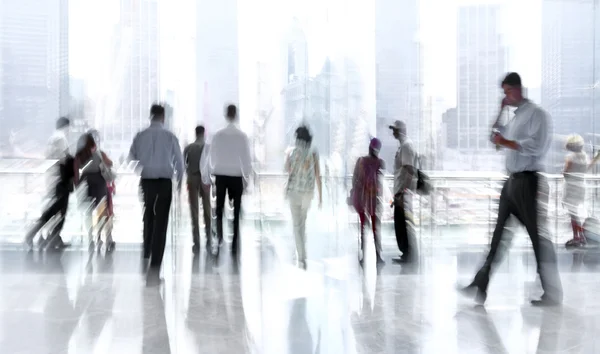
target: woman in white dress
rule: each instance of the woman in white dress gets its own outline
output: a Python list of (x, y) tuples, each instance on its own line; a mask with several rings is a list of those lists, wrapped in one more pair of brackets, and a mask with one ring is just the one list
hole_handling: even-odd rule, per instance
[(569, 212), (571, 219), (571, 223), (573, 234), (573, 238), (566, 243), (566, 247), (579, 247), (584, 246), (586, 242), (580, 217), (578, 212), (585, 199), (585, 182), (584, 175), (587, 171), (589, 162), (587, 154), (583, 151), (584, 141), (581, 135), (569, 135), (565, 146), (568, 152), (563, 172), (565, 182), (564, 187), (563, 204)]

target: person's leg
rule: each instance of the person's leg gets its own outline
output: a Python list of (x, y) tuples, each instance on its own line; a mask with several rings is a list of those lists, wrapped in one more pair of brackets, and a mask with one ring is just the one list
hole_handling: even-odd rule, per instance
[(373, 232), (376, 254), (378, 262), (380, 262), (383, 260), (382, 255), (382, 249), (380, 231), (379, 233), (380, 227), (380, 221), (379, 217), (375, 214), (371, 216), (372, 230)]
[(198, 199), (200, 193), (199, 186), (200, 182), (201, 184), (200, 176), (190, 175), (187, 178), (188, 196), (192, 226), (192, 229), (194, 250), (199, 249), (200, 244), (199, 225), (198, 215), (199, 209), (198, 211), (199, 206)]
[(232, 177), (228, 189), (228, 193), (232, 196), (234, 207), (233, 231), (232, 252), (236, 253), (239, 249), (240, 245), (239, 233), (240, 235), (240, 221), (241, 207), (243, 191), (243, 181), (242, 177)]
[(394, 207), (394, 223), (395, 237), (397, 242), (398, 250), (404, 254), (405, 249), (404, 248), (404, 244), (403, 240), (405, 236), (406, 230), (406, 223), (404, 211), (401, 200), (396, 200)]
[(61, 233), (64, 226), (69, 204), (69, 191), (65, 189), (66, 190), (57, 191), (57, 198), (59, 210), (59, 219), (56, 225), (51, 231), (46, 243), (48, 249), (64, 248), (70, 246), (62, 240)]
[(307, 242), (306, 225), (308, 213), (312, 202), (312, 195), (301, 195), (301, 203), (299, 226), (299, 234), (301, 239), (303, 259), (305, 263), (307, 256), (306, 246)]
[(211, 227), (212, 221), (212, 212), (211, 197), (210, 186), (206, 186), (201, 183), (200, 190), (200, 196), (202, 200), (203, 213), (204, 225), (206, 237), (206, 244), (208, 248), (211, 243), (212, 235), (212, 231)]
[(161, 180), (158, 181), (157, 192), (157, 196), (155, 208), (155, 222), (154, 226), (155, 228), (152, 241), (152, 253), (151, 266), (159, 268), (162, 263), (166, 243), (169, 215), (172, 199), (172, 180)]
[(225, 200), (226, 191), (227, 191), (226, 176), (216, 176), (215, 180), (216, 188), (216, 213), (217, 233), (217, 237), (220, 246), (223, 240), (223, 216)]
[(491, 273), (495, 264), (499, 261), (498, 252), (501, 247), (506, 224), (512, 212), (512, 204), (510, 196), (512, 190), (511, 180), (509, 179), (504, 184), (500, 197), (497, 221), (492, 238), (489, 252), (483, 265), (476, 274), (473, 281), (467, 288), (477, 288), (479, 291), (477, 300), (482, 303), (486, 301), (488, 287)]
[(365, 237), (365, 232), (366, 214), (365, 212), (361, 210), (362, 211), (357, 211), (360, 225), (359, 224), (360, 236), (359, 234), (360, 240), (360, 249), (362, 253), (362, 259), (366, 258), (365, 257), (365, 246), (366, 242)]
[[(558, 303), (562, 302), (563, 293), (557, 266), (556, 255), (553, 244), (548, 238), (547, 221), (547, 209), (548, 193), (549, 187), (545, 179), (536, 174), (518, 180), (515, 203), (518, 212), (519, 218), (524, 225), (530, 237), (537, 264), (537, 268), (544, 294), (541, 302)], [(539, 304), (535, 300), (533, 304)]]
[(155, 215), (155, 206), (157, 197), (156, 186), (156, 180), (141, 179), (141, 184), (144, 204), (143, 223), (143, 242), (144, 258), (150, 258), (152, 251), (152, 240), (154, 231)]
[(306, 258), (305, 247), (301, 234), (301, 230), (300, 226), (302, 218), (302, 204), (299, 194), (291, 193), (289, 197), (290, 208), (292, 220), (294, 237), (296, 248), (297, 258), (298, 262), (304, 262)]
[(64, 206), (64, 201), (56, 195), (44, 211), (40, 217), (31, 227), (27, 233), (25, 237), (25, 242), (29, 248), (33, 247), (33, 240), (37, 234), (45, 224), (53, 218), (56, 214), (60, 213)]

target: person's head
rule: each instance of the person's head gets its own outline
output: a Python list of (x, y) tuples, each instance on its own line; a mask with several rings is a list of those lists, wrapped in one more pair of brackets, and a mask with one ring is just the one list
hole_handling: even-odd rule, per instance
[(394, 137), (399, 140), (405, 138), (407, 130), (406, 125), (403, 121), (397, 120), (396, 120), (393, 125), (388, 126), (392, 131)]
[(153, 104), (151, 107), (150, 111), (150, 115), (152, 122), (159, 122), (164, 123), (165, 117), (165, 107), (159, 104)]
[(70, 120), (66, 117), (60, 117), (56, 122), (56, 129), (59, 130), (68, 130), (70, 126)]
[(506, 75), (501, 84), (505, 96), (504, 101), (506, 105), (513, 106), (518, 106), (523, 100), (523, 92), (521, 79), (518, 73), (512, 72)]
[(225, 116), (228, 122), (234, 122), (237, 117), (237, 109), (236, 105), (232, 104), (230, 104), (226, 106), (225, 112)]
[(205, 134), (205, 127), (201, 125), (198, 125), (195, 129), (195, 131), (196, 139), (203, 138)]
[(298, 127), (295, 132), (296, 140), (298, 142), (303, 143), (309, 146), (312, 142), (312, 136), (307, 126), (301, 125), (303, 126)]
[(100, 134), (98, 130), (96, 129), (91, 129), (86, 133), (91, 135), (93, 139), (97, 146), (98, 145), (100, 144)]
[(381, 149), (382, 145), (381, 141), (377, 138), (373, 138), (370, 140), (369, 149), (369, 153), (371, 156), (378, 157)]
[(79, 139), (77, 145), (77, 151), (75, 157), (78, 161), (82, 164), (89, 160), (96, 148), (96, 142), (92, 134), (88, 132), (82, 135)]
[(573, 152), (580, 152), (583, 150), (584, 146), (584, 140), (581, 136), (577, 134), (573, 134), (568, 137), (565, 146), (566, 150)]

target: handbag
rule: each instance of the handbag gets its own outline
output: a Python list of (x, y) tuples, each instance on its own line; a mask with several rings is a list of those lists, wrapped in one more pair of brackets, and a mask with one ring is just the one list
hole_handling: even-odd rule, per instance
[(113, 169), (109, 167), (105, 164), (101, 154), (98, 150), (97, 154), (100, 159), (100, 165), (99, 163), (100, 172), (102, 176), (105, 180), (107, 183), (111, 183), (115, 181), (116, 177), (116, 174)]
[(418, 166), (417, 171), (417, 183), (416, 190), (418, 194), (423, 195), (428, 195), (431, 193), (432, 187), (429, 177), (421, 170), (421, 161), (420, 157), (417, 157)]

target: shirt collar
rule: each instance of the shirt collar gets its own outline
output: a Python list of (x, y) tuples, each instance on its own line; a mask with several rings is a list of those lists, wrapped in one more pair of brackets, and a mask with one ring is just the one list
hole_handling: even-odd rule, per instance
[(530, 102), (528, 99), (524, 98), (520, 106), (518, 106), (514, 113), (515, 113), (515, 115), (520, 112), (520, 111), (524, 109), (524, 107), (528, 106)]

